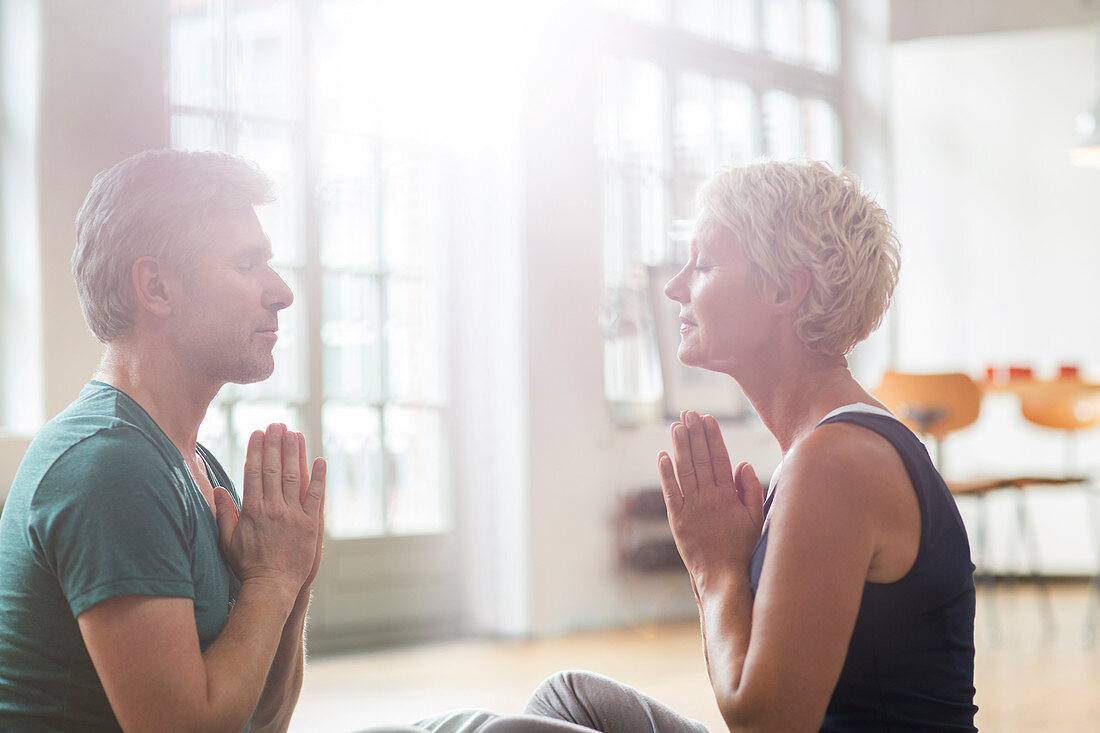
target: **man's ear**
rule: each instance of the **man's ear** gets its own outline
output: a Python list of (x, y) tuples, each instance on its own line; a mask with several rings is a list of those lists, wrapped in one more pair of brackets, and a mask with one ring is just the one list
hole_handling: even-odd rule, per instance
[(775, 308), (777, 313), (786, 314), (795, 312), (802, 304), (807, 296), (810, 285), (811, 277), (808, 269), (801, 267), (795, 269), (789, 276), (787, 284), (778, 288), (776, 292)]
[(144, 256), (137, 259), (132, 266), (131, 275), (137, 306), (157, 317), (164, 318), (171, 314), (176, 282), (172, 276), (169, 268), (159, 259), (149, 256)]

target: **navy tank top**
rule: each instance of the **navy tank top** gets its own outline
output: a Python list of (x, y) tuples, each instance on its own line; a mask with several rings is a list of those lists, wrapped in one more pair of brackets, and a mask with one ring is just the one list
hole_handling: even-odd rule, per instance
[[(821, 424), (844, 422), (859, 425), (884, 437), (900, 454), (917, 495), (921, 518), (920, 546), (913, 566), (903, 578), (893, 583), (865, 583), (857, 618), (841, 674), (828, 706), (821, 731), (894, 733), (938, 730), (975, 731), (973, 698), (975, 590), (968, 538), (954, 500), (919, 439), (896, 418), (875, 412), (846, 411), (831, 414)], [(769, 536), (766, 527), (751, 557), (750, 575), (754, 592), (759, 583)], [(766, 514), (779, 487), (774, 485), (765, 504)]]

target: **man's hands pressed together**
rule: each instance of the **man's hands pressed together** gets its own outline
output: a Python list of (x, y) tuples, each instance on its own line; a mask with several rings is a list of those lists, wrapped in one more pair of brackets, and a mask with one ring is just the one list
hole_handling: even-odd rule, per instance
[(312, 471), (308, 471), (304, 435), (288, 430), (282, 424), (271, 424), (266, 431), (255, 431), (250, 438), (246, 456), (241, 510), (239, 514), (229, 493), (222, 487), (215, 488), (215, 506), (223, 553), (241, 582), (267, 587), (276, 592), (286, 592), (295, 600), (304, 593), (307, 599), (310, 585), (318, 570), (323, 536), (323, 505), (326, 471), (324, 458), (314, 460)]

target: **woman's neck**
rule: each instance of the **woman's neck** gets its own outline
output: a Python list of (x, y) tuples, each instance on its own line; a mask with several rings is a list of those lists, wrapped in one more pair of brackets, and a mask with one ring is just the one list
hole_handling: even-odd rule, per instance
[(789, 358), (775, 361), (751, 374), (736, 375), (737, 380), (766, 427), (776, 438), (784, 455), (804, 436), (814, 429), (828, 413), (844, 405), (860, 402), (878, 404), (851, 375), (845, 357), (806, 353), (797, 358)]

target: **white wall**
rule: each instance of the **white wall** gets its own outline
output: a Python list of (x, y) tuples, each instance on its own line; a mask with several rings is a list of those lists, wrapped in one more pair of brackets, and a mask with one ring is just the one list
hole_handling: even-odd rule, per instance
[[(1095, 102), (1100, 91), (1100, 59), (1095, 28), (1086, 26), (918, 40), (894, 44), (892, 55), (892, 142), (896, 220), (902, 244), (903, 265), (896, 314), (900, 368), (933, 371), (960, 369), (977, 375), (988, 365), (1031, 365), (1043, 376), (1052, 376), (1060, 363), (1079, 364), (1092, 380), (1100, 380), (1100, 313), (1095, 296), (1100, 263), (1100, 170), (1071, 168), (1067, 163), (1075, 115)], [(987, 398), (979, 424), (948, 443), (949, 473), (969, 474), (993, 471), (1057, 472), (1063, 466), (1061, 437), (1025, 424), (1012, 397)], [(1095, 554), (1088, 531), (1083, 497), (1069, 492), (1032, 504), (1039, 518), (1045, 570), (1056, 572), (1095, 572)], [(1006, 506), (999, 506), (996, 564), (1012, 566)], [(1100, 467), (1100, 430), (1082, 440), (1081, 466)]]
[[(5, 20), (21, 15), (23, 29), (34, 36), (19, 38), (20, 47), (33, 49), (35, 55), (16, 68), (16, 73), (37, 78), (35, 108), (21, 110), (22, 119), (14, 132), (21, 134), (21, 169), (27, 180), (18, 182), (37, 187), (13, 214), (24, 224), (0, 229), (2, 250), (22, 252), (21, 267), (14, 275), (37, 281), (23, 291), (33, 302), (21, 304), (34, 314), (5, 335), (4, 348), (26, 349), (26, 364), (41, 371), (24, 385), (37, 404), (29, 408), (35, 419), (18, 421), (19, 433), (0, 437), (0, 501), (6, 493), (32, 430), (65, 407), (92, 375), (103, 352), (82, 319), (68, 262), (75, 242), (74, 218), (95, 173), (140, 150), (167, 146), (168, 134), (164, 91), (165, 5), (145, 0), (114, 0), (109, 3), (87, 3), (80, 0), (5, 3)], [(11, 120), (3, 120), (5, 138), (12, 133)], [(25, 15), (12, 13), (16, 6), (27, 11)]]

